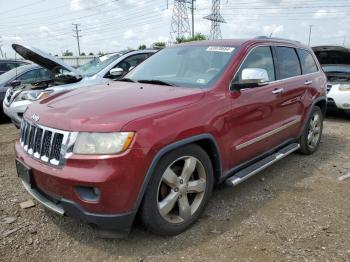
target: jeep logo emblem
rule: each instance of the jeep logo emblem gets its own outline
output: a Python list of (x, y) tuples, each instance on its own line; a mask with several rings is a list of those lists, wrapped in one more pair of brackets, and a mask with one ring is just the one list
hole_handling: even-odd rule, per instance
[(31, 120), (35, 120), (33, 121), (38, 122), (40, 118), (38, 115), (34, 114), (33, 114), (31, 118), (33, 119)]

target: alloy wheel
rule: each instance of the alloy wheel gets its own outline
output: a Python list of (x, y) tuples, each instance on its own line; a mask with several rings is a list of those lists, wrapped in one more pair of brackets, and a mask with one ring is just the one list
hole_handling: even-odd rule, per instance
[(322, 126), (321, 118), (318, 112), (315, 112), (312, 117), (309, 125), (309, 129), (307, 139), (308, 146), (312, 149), (313, 149), (318, 145), (320, 137), (321, 137), (321, 124)]
[(205, 195), (207, 175), (204, 166), (197, 158), (189, 156), (185, 156), (180, 158), (179, 158), (167, 167), (162, 176), (162, 178), (158, 187), (158, 209), (161, 216), (168, 222), (176, 224), (188, 221), (196, 211), (197, 211), (201, 204)]

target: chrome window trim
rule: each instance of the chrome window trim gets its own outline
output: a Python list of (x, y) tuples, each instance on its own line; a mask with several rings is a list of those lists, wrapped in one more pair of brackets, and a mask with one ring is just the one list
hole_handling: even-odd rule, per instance
[(247, 141), (236, 146), (236, 150), (239, 150), (247, 147), (263, 140), (274, 135), (275, 134), (285, 130), (286, 129), (300, 122), (300, 119), (295, 119), (280, 127), (263, 134), (253, 139)]
[[(310, 50), (306, 48), (302, 47), (298, 47), (291, 44), (290, 45), (281, 43), (263, 43), (265, 44), (260, 44), (255, 46), (251, 48), (242, 61), (239, 67), (236, 71), (233, 77), (230, 82), (229, 87), (229, 91), (232, 92), (231, 88), (232, 84), (238, 73), (241, 69), (247, 58), (251, 53), (254, 50), (259, 47), (287, 47), (297, 49), (302, 49), (307, 51), (310, 52)], [(315, 74), (319, 74), (321, 72), (320, 67), (317, 63), (316, 63), (318, 70), (318, 71), (311, 73), (307, 74), (303, 74), (296, 76), (291, 77), (272, 81), (268, 82), (267, 85), (261, 86), (263, 87), (268, 85), (277, 83), (292, 80), (290, 79), (300, 78), (306, 76)], [(241, 89), (241, 90), (245, 90), (248, 88), (243, 88), (245, 89)], [(314, 56), (311, 52), (311, 54), (314, 59)], [(274, 63), (274, 67), (276, 68), (276, 66)], [(273, 52), (272, 55), (273, 57)]]

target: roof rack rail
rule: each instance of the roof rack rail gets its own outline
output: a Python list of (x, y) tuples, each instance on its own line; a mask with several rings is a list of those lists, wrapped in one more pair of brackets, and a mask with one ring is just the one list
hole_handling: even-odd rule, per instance
[(254, 38), (257, 39), (264, 39), (279, 40), (293, 42), (297, 43), (301, 43), (301, 42), (296, 40), (292, 40), (284, 38), (271, 37), (265, 36), (258, 36)]

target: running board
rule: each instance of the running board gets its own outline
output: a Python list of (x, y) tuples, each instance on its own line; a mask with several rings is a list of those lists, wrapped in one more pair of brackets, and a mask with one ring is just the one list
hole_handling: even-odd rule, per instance
[(269, 156), (238, 172), (232, 176), (228, 178), (225, 182), (228, 186), (232, 186), (232, 187), (237, 185), (251, 177), (270, 166), (271, 165), (280, 160), (299, 149), (300, 145), (296, 143), (293, 143), (283, 148)]

